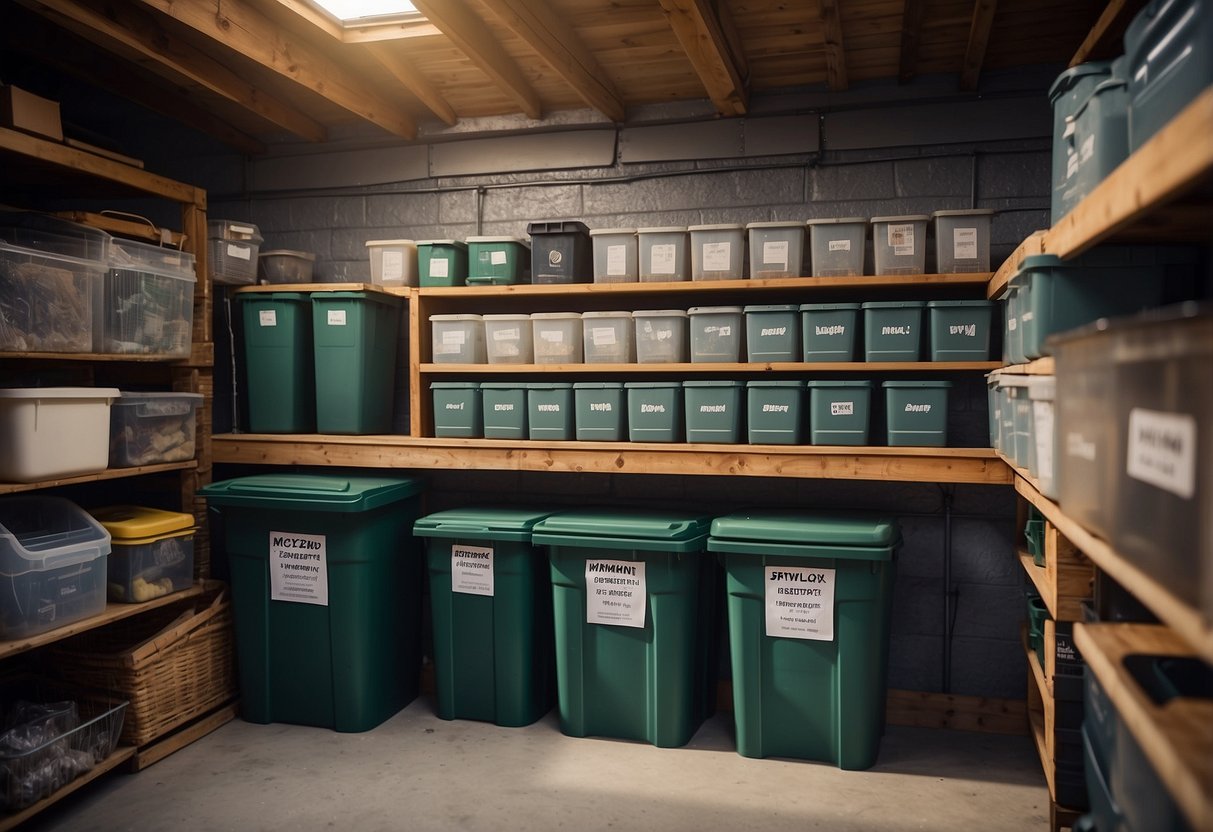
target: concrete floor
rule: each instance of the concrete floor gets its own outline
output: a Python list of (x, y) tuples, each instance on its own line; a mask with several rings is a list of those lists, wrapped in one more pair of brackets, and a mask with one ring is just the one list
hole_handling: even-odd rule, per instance
[(1047, 827), (1048, 797), (1036, 752), (1029, 738), (890, 726), (874, 770), (846, 773), (826, 764), (743, 758), (734, 751), (730, 716), (718, 715), (703, 726), (687, 748), (662, 750), (642, 743), (563, 737), (553, 713), (528, 728), (500, 728), (486, 723), (439, 720), (424, 696), (374, 731), (356, 735), (288, 725), (256, 725), (237, 720), (137, 775), (111, 774), (34, 819), (25, 829), (64, 832), (111, 830), (194, 832), (274, 830), (383, 830), (415, 832), (426, 830), (750, 830), (882, 830), (970, 830), (1019, 832)]

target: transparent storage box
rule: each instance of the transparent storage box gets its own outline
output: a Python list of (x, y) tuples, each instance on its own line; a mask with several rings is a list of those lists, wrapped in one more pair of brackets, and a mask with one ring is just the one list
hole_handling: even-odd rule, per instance
[(692, 250), (692, 280), (718, 280), (741, 279), (743, 275), (745, 244), (744, 226), (729, 224), (689, 226)]
[(640, 282), (658, 282), (687, 281), (690, 276), (689, 240), (686, 226), (641, 228), (637, 229), (639, 262), (638, 269)]
[(593, 267), (594, 283), (637, 282), (639, 278), (638, 241), (636, 228), (605, 228), (589, 230), (593, 248)]
[(745, 341), (742, 306), (723, 307), (694, 307), (687, 312), (690, 330), (690, 354), (692, 363), (736, 363), (741, 361), (742, 345)]
[(432, 360), (436, 363), (486, 363), (486, 350), (484, 340), (484, 329), (482, 316), (474, 314), (446, 314), (430, 316), (432, 347)]
[[(51, 249), (82, 252), (98, 247), (53, 234), (27, 236), (0, 228), (0, 351), (25, 352), (91, 353), (102, 333), (101, 300), (103, 284), (108, 268), (106, 260), (86, 259), (56, 252)], [(38, 243), (46, 248), (28, 247), (3, 240), (4, 236)]]
[(688, 316), (684, 310), (638, 310), (633, 313), (635, 332), (637, 363), (684, 363), (688, 361)]
[(314, 267), (316, 255), (310, 252), (289, 250), (272, 250), (258, 252), (258, 267), (261, 280), (270, 284), (304, 284), (313, 282)]
[(800, 277), (802, 269), (806, 225), (802, 222), (754, 222), (746, 225), (749, 242), (750, 277), (754, 279)]
[(366, 242), (370, 260), (372, 284), (386, 286), (418, 286), (418, 247), (414, 240), (374, 240)]
[(0, 389), (0, 482), (30, 482), (102, 471), (107, 468), (111, 402), (120, 395), (116, 388), (79, 388), (49, 387)]
[(108, 567), (108, 596), (110, 600), (127, 603), (145, 602), (190, 587), (193, 581), (194, 540), (197, 530), (193, 515), (137, 506), (119, 505), (94, 510), (90, 513), (111, 535), (111, 551)]
[(489, 364), (530, 364), (534, 362), (533, 330), (531, 316), (527, 314), (490, 314), (483, 316), (484, 333), (487, 358)]
[(871, 218), (873, 242), (874, 274), (881, 275), (924, 274), (926, 269), (926, 233), (929, 217), (925, 215), (904, 215)]
[(551, 312), (549, 313), (532, 313), (531, 318), (534, 349), (535, 364), (579, 364), (583, 362), (583, 338), (581, 314), (569, 312)]
[(990, 271), (990, 241), (992, 209), (935, 211), (932, 215), (935, 223), (937, 273), (980, 273)]
[(811, 246), (811, 272), (813, 276), (858, 276), (864, 273), (865, 240), (867, 228), (867, 219), (862, 217), (846, 218), (812, 219), (808, 221)]
[(140, 393), (136, 392), (123, 392), (113, 403), (110, 412), (110, 430), (109, 461), (111, 467), (121, 468), (191, 460), (196, 455), (196, 416), (203, 399), (202, 394), (165, 392)]
[(582, 314), (583, 343), (583, 355), (585, 363), (635, 363), (635, 330), (632, 313), (627, 311), (591, 311)]
[(103, 296), (103, 352), (122, 354), (149, 354), (188, 358), (192, 342), (193, 298), (196, 281), (195, 260), (193, 254), (147, 244), (114, 238), (111, 246), (110, 269), (106, 275)]
[(259, 249), (263, 240), (256, 225), (230, 220), (208, 220), (209, 263), (210, 279), (216, 284), (239, 285), (253, 284), (256, 280)]

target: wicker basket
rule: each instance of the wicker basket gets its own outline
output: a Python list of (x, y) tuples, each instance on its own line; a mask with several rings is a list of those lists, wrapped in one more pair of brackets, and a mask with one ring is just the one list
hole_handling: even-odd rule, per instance
[(231, 606), (225, 590), (212, 597), (194, 600), (186, 606), (170, 606), (70, 639), (52, 651), (56, 675), (75, 684), (112, 692), (130, 700), (121, 737), (123, 744), (142, 746), (236, 696)]

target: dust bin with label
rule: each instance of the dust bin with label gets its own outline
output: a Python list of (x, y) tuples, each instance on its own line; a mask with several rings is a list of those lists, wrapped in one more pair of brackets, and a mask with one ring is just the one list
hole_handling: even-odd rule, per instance
[(316, 419), (318, 432), (328, 434), (385, 434), (392, 430), (394, 377), (401, 304), (401, 298), (378, 292), (320, 292), (312, 294), (315, 366), (316, 370)]
[(895, 518), (841, 514), (819, 515), (769, 510), (738, 513), (713, 520), (707, 549), (724, 555), (737, 748), (746, 757), (786, 757), (832, 762), (842, 769), (859, 770), (873, 766), (878, 753), (885, 707), (890, 614), (894, 576), (894, 553), (902, 539)]
[(324, 475), (264, 474), (213, 483), (198, 491), (222, 517), (229, 560), (243, 719), (256, 723), (281, 722), (331, 728), (340, 732), (361, 732), (375, 727), (416, 697), (419, 688), (422, 560), (411, 530), (419, 511), (423, 480), (330, 471)]
[(547, 558), (532, 545), (532, 528), (550, 513), (519, 508), (471, 507), (439, 512), (419, 519), (412, 528), (415, 536), (426, 539), (432, 617), (437, 711), (440, 718), (485, 720), (503, 726), (530, 725), (550, 710), (555, 696), (552, 607)]
[(714, 711), (717, 571), (715, 560), (704, 554), (710, 518), (675, 512), (658, 513), (620, 509), (590, 509), (550, 516), (535, 525), (533, 543), (549, 546), (554, 612), (558, 701), (561, 731), (572, 737), (598, 736), (645, 741), (662, 748), (686, 745), (705, 718)]
[(240, 294), (244, 329), (244, 355), (247, 379), (249, 430), (255, 433), (315, 433), (315, 384), (311, 300), (307, 294), (288, 292)]

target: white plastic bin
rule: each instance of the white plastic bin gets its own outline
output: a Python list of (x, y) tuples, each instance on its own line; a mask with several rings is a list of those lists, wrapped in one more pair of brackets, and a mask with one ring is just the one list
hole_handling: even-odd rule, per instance
[(637, 363), (686, 363), (688, 359), (687, 312), (680, 310), (638, 310), (632, 313), (635, 326)]
[(432, 360), (436, 363), (486, 363), (486, 350), (484, 340), (484, 329), (482, 316), (475, 314), (446, 314), (430, 316), (432, 348)]
[(638, 272), (640, 282), (687, 281), (690, 275), (689, 254), (689, 241), (686, 227), (673, 227), (638, 228)]
[(689, 226), (692, 254), (692, 280), (716, 280), (739, 279), (743, 277), (745, 239), (743, 226), (731, 224)]
[(369, 252), (371, 271), (371, 282), (376, 285), (389, 286), (418, 286), (418, 266), (417, 243), (412, 240), (372, 240), (365, 243)]
[(536, 364), (583, 364), (583, 339), (581, 314), (570, 312), (549, 312), (531, 314), (534, 349), (534, 359)]
[(530, 314), (487, 314), (482, 316), (487, 360), (489, 364), (531, 364), (534, 360), (534, 352), (532, 322)]
[(692, 363), (736, 363), (741, 361), (742, 344), (744, 340), (742, 307), (735, 306), (719, 307), (695, 307), (688, 311), (690, 334), (690, 353)]
[(813, 276), (861, 276), (864, 271), (865, 240), (868, 219), (860, 217), (846, 218), (814, 219), (808, 221), (811, 244), (811, 272)]
[(879, 275), (924, 274), (926, 267), (926, 240), (928, 215), (903, 215), (901, 216), (875, 217), (871, 219), (872, 228), (874, 263), (874, 274)]
[(638, 242), (636, 228), (603, 228), (588, 231), (592, 240), (594, 268), (594, 283), (637, 282), (639, 278), (638, 259)]
[(627, 311), (591, 311), (582, 314), (584, 353), (584, 363), (635, 363), (635, 331), (632, 313)]
[(990, 242), (991, 220), (994, 213), (993, 209), (973, 209), (969, 210), (943, 210), (934, 212), (937, 269), (937, 273), (978, 273), (990, 271)]
[(750, 273), (752, 279), (798, 277), (802, 274), (804, 238), (806, 226), (804, 222), (792, 222), (774, 221), (748, 223), (746, 227), (748, 233)]
[(111, 404), (120, 394), (116, 388), (49, 387), (0, 389), (0, 482), (34, 482), (47, 479), (99, 472), (108, 467)]
[(1057, 444), (1054, 403), (1056, 396), (1056, 376), (1028, 376), (1028, 395), (1031, 402), (1035, 448), (1033, 476), (1036, 476), (1041, 493), (1052, 499), (1057, 499), (1056, 475)]

